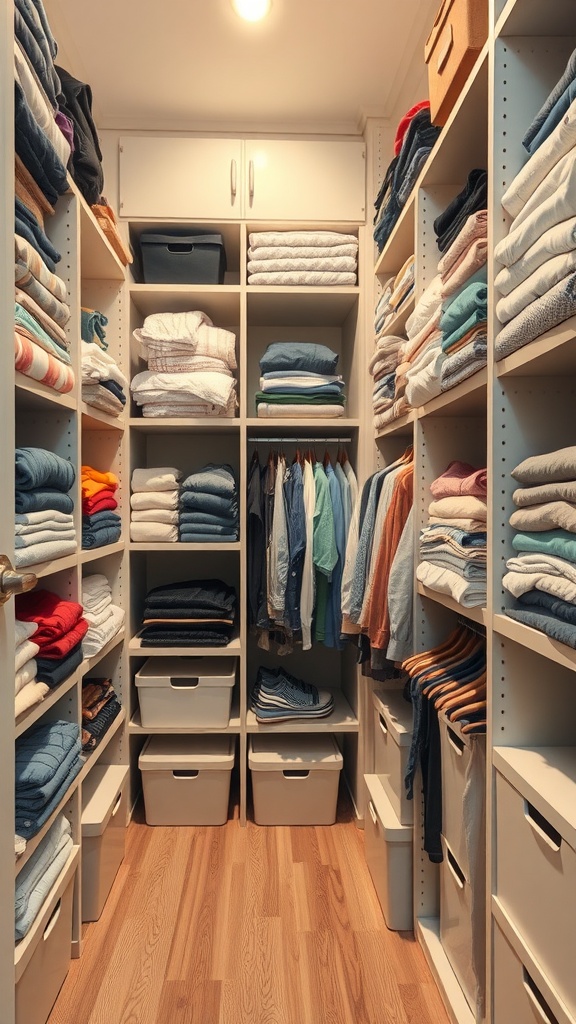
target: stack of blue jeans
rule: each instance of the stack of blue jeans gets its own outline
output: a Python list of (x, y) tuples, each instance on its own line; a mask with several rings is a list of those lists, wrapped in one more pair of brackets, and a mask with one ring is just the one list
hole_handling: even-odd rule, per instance
[(209, 463), (201, 470), (190, 475), (183, 481), (180, 495), (179, 538), (181, 542), (203, 543), (207, 544), (233, 542), (238, 541), (238, 502), (236, 481), (231, 466)]

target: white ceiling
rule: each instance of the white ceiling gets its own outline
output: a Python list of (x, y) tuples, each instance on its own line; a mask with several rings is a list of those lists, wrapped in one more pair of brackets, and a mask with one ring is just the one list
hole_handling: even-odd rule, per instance
[(402, 108), (403, 96), (409, 106), (423, 77), (423, 45), (439, 0), (274, 0), (270, 16), (258, 25), (240, 21), (228, 0), (98, 0), (44, 0), (49, 19), (60, 48), (60, 60), (70, 72), (92, 85), (98, 127), (162, 130), (229, 130), (234, 126), (246, 130), (358, 132), (365, 116), (394, 117)]

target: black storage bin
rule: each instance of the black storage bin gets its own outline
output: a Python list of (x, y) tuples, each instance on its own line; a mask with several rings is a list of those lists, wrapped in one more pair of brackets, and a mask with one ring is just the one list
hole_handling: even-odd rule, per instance
[(167, 234), (143, 233), (140, 238), (143, 277), (144, 283), (167, 284), (223, 284), (226, 267), (226, 258), (222, 235), (193, 233), (181, 234), (175, 232)]

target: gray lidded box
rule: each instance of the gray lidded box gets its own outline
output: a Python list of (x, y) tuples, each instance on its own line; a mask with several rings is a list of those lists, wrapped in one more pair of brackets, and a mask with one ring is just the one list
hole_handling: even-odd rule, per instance
[(128, 785), (129, 766), (95, 764), (82, 786), (82, 796), (83, 806), (81, 819), (82, 839), (82, 918), (83, 922), (96, 921), (100, 917), (114, 880), (124, 857), (127, 817)]
[(175, 232), (162, 234), (146, 232), (140, 236), (140, 245), (144, 283), (169, 284), (223, 284), (226, 267), (226, 257), (222, 234), (201, 234), (192, 232), (181, 234)]
[(262, 825), (330, 825), (336, 821), (338, 789), (343, 760), (333, 735), (283, 734), (257, 734), (251, 736), (248, 762), (251, 773), (255, 823)]
[(135, 682), (138, 692), (142, 727), (148, 728), (164, 727), (168, 728), (181, 727), (226, 728), (229, 723), (232, 694), (236, 676), (236, 658), (226, 658), (160, 657), (149, 658), (135, 676)]
[(146, 820), (148, 825), (179, 826), (221, 825), (227, 821), (231, 774), (234, 763), (235, 737), (231, 735), (218, 736), (201, 734), (197, 735), (159, 735), (149, 737), (139, 757), (139, 767), (141, 771)]

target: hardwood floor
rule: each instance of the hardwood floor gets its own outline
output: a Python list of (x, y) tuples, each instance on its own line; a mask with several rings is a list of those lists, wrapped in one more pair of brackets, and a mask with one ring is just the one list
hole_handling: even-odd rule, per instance
[(386, 928), (364, 859), (362, 831), (357, 828), (345, 803), (332, 827), (240, 827), (235, 819), (220, 828), (148, 828), (139, 813), (128, 828), (126, 855), (100, 921), (87, 927), (83, 956), (72, 964), (48, 1024), (445, 1024), (448, 1019), (422, 953), (411, 934), (391, 932)]

